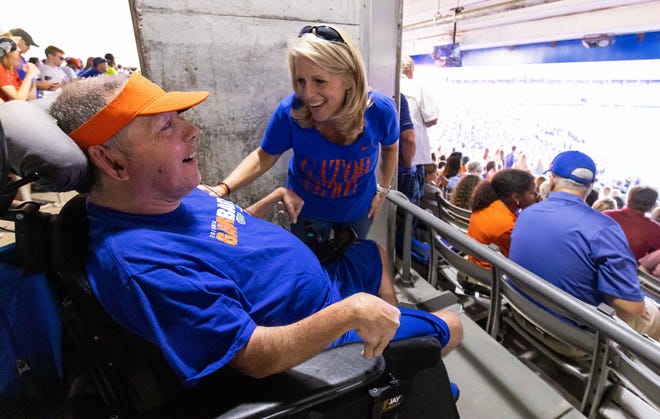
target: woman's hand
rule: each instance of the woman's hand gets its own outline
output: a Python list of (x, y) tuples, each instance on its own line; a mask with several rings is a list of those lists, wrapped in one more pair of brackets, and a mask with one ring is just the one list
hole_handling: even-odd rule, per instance
[(278, 187), (278, 188), (254, 204), (245, 209), (246, 211), (256, 217), (263, 218), (272, 213), (274, 207), (277, 203), (279, 213), (284, 214), (288, 217), (290, 223), (295, 224), (304, 202), (294, 191), (284, 187)]
[(305, 202), (291, 189), (282, 187), (283, 188), (279, 188), (281, 195), (280, 199), (277, 204), (278, 206), (278, 213), (285, 214), (288, 218), (290, 223), (293, 224), (297, 223), (297, 218)]
[(31, 62), (27, 62), (22, 68), (26, 75), (32, 78), (36, 78), (40, 75), (40, 71), (39, 68), (32, 63)]
[(372, 201), (370, 209), (368, 213), (368, 217), (370, 218), (372, 225), (375, 219), (375, 218), (383, 204), (386, 198), (386, 193), (377, 192), (374, 197)]

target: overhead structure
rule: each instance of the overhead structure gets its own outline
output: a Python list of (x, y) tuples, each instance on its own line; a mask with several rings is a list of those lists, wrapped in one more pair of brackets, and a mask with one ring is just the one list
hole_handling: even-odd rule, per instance
[[(458, 14), (456, 0), (404, 0), (402, 46), (403, 53), (410, 55), (429, 53), (435, 45), (449, 44), (454, 40), (461, 43), (462, 50), (477, 49), (576, 39), (592, 36), (642, 33), (660, 30), (660, 1), (606, 0), (461, 0)], [(459, 31), (454, 32), (455, 22)]]

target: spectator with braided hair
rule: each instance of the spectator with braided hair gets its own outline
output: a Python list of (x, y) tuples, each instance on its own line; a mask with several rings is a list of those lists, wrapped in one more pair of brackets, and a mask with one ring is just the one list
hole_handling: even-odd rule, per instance
[[(537, 196), (534, 176), (529, 172), (517, 169), (505, 169), (495, 174), (490, 182), (482, 182), (475, 188), (472, 198), (472, 213), (467, 234), (479, 242), (487, 245), (496, 243), (502, 254), (508, 257), (513, 228), (520, 211), (537, 202)], [(475, 263), (486, 268), (490, 268), (490, 264), (470, 256), (469, 259)]]

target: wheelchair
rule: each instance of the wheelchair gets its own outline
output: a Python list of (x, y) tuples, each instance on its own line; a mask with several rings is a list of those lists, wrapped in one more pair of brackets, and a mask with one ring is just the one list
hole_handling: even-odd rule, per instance
[[(46, 272), (55, 279), (61, 318), (69, 357), (82, 363), (84, 375), (90, 379), (101, 403), (93, 412), (72, 408), (71, 417), (91, 415), (105, 417), (222, 417), (240, 418), (275, 417), (312, 418), (360, 418), (459, 417), (441, 354), (441, 346), (435, 338), (421, 337), (392, 342), (382, 356), (367, 361), (360, 354), (361, 344), (350, 344), (329, 349), (290, 370), (262, 379), (249, 378), (227, 366), (205, 378), (193, 389), (184, 389), (158, 348), (120, 326), (102, 308), (91, 290), (85, 271), (87, 248), (87, 223), (84, 194), (76, 196), (63, 207), (58, 215), (43, 214), (37, 204), (28, 202), (15, 207), (12, 203), (18, 185), (8, 183), (7, 175), (11, 169), (27, 181), (35, 181), (53, 191), (84, 190), (89, 174), (84, 156), (43, 110), (26, 101), (14, 106), (9, 102), (0, 106), (0, 121), (7, 131), (0, 126), (1, 203), (0, 216), (15, 223), (17, 235), (16, 244), (24, 272)], [(31, 122), (19, 124), (18, 119)]]

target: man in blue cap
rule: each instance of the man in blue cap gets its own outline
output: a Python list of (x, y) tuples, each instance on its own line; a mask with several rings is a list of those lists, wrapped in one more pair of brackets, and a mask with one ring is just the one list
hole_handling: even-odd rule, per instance
[(93, 65), (89, 69), (85, 70), (79, 74), (79, 78), (86, 78), (95, 77), (105, 73), (108, 68), (108, 62), (105, 58), (99, 57), (95, 57), (93, 60)]
[(586, 303), (596, 306), (603, 302), (613, 307), (620, 318), (640, 333), (647, 334), (655, 339), (660, 338), (660, 316), (657, 303), (645, 298), (641, 291), (637, 273), (637, 264), (621, 228), (614, 220), (590, 208), (584, 201), (595, 180), (596, 165), (590, 157), (578, 151), (565, 151), (556, 156), (549, 168), (551, 192), (547, 199), (528, 208), (520, 214), (512, 233), (509, 258), (518, 264)]

